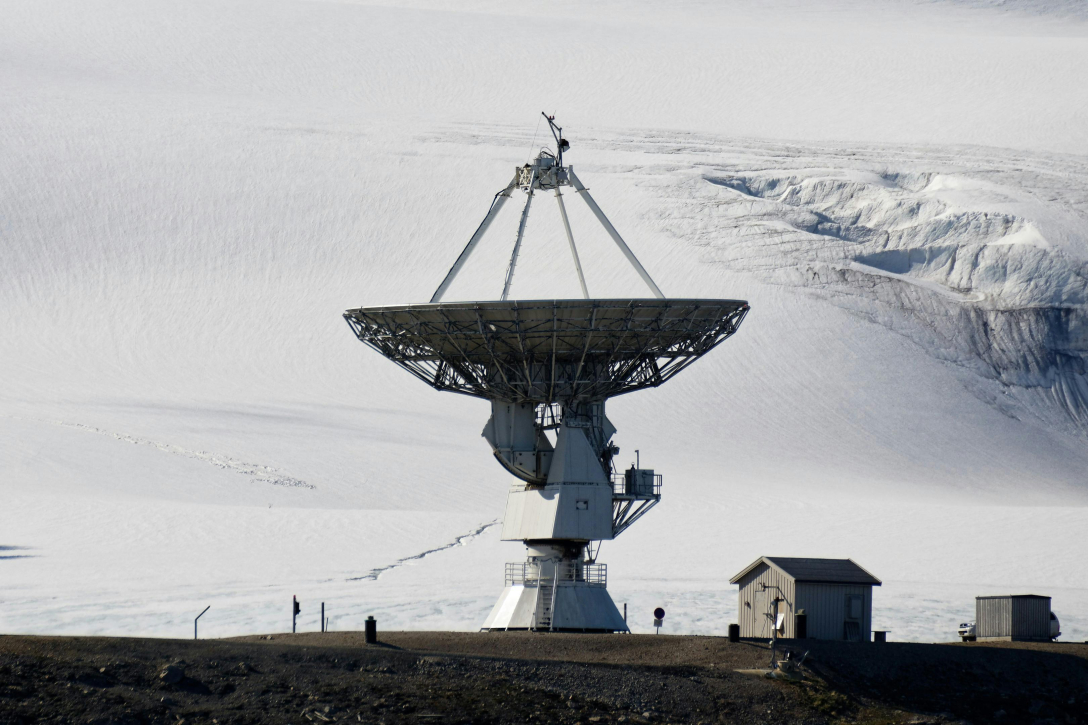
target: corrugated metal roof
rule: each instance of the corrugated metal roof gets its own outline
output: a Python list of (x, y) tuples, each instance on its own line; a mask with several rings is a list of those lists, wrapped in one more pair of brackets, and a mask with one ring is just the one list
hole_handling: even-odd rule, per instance
[(779, 570), (796, 581), (809, 582), (840, 583), (881, 585), (881, 581), (850, 559), (828, 559), (789, 557), (761, 557), (731, 579), (731, 583), (736, 583), (758, 565), (764, 563)]

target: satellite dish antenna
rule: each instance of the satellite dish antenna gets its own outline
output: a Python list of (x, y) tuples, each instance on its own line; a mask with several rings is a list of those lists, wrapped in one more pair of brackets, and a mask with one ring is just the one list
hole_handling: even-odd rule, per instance
[[(508, 497), (501, 539), (524, 542), (528, 560), (506, 564), (505, 589), (482, 627), (486, 630), (629, 631), (607, 591), (606, 565), (595, 563), (600, 541), (614, 539), (660, 501), (662, 476), (635, 466), (619, 473), (614, 466), (616, 430), (604, 413), (607, 398), (662, 384), (736, 332), (750, 308), (743, 300), (667, 299), (562, 157), (570, 147), (553, 117), (545, 115), (557, 147), (554, 153), (544, 148), (532, 162), (516, 168), (512, 181), (495, 195), (487, 214), (427, 304), (356, 308), (343, 314), (357, 338), (434, 388), (490, 400), (493, 412), (482, 433), (498, 462), (519, 481)], [(533, 195), (553, 191), (584, 299), (508, 300)], [(581, 197), (654, 296), (617, 299), (590, 299), (560, 189), (566, 187)], [(515, 189), (527, 194), (499, 301), (441, 302), (445, 293)]]

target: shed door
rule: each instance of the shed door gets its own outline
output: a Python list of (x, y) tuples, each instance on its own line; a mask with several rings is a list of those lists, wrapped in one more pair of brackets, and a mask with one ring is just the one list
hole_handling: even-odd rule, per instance
[(850, 641), (861, 641), (862, 596), (858, 595), (847, 595), (845, 605), (845, 617), (843, 635), (845, 640)]

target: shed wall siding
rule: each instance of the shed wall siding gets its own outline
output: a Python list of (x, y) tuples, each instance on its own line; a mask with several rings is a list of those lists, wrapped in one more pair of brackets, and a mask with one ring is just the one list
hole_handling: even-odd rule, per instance
[(1011, 598), (1005, 597), (1001, 598), (976, 598), (976, 635), (978, 639), (991, 638), (1010, 637), (1012, 632), (1011, 621), (1011, 613), (1012, 607)]
[(979, 640), (995, 639), (1006, 640), (1049, 640), (1050, 616), (1050, 599), (1046, 598), (1009, 596), (1011, 597), (981, 597), (976, 599), (976, 632)]
[[(738, 582), (738, 623), (740, 627), (740, 636), (750, 638), (771, 637), (773, 626), (772, 618), (773, 606), (772, 601), (775, 596), (781, 596), (785, 601), (779, 603), (779, 613), (785, 613), (784, 629), (781, 636), (788, 638), (794, 637), (794, 583), (792, 579), (764, 563), (762, 563)], [(760, 584), (768, 587), (761, 597), (759, 594)]]
[(846, 599), (848, 595), (856, 595), (861, 597), (862, 609), (859, 625), (861, 641), (870, 641), (871, 635), (872, 605), (872, 589), (870, 585), (797, 582), (796, 609), (805, 609), (807, 617), (807, 636), (813, 639), (844, 640), (844, 625), (846, 621)]
[(1045, 641), (1049, 641), (1050, 619), (1050, 600), (1039, 598), (1013, 598), (1012, 614), (1013, 638)]

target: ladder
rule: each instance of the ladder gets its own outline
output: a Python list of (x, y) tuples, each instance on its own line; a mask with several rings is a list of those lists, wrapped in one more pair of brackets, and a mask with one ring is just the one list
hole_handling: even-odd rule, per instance
[(538, 575), (537, 594), (537, 603), (534, 630), (553, 630), (553, 619), (558, 583), (559, 566), (558, 561), (554, 567), (553, 582), (549, 583)]
[(554, 587), (553, 583), (541, 581), (538, 585), (538, 593), (536, 630), (550, 630), (552, 626), (552, 608)]

